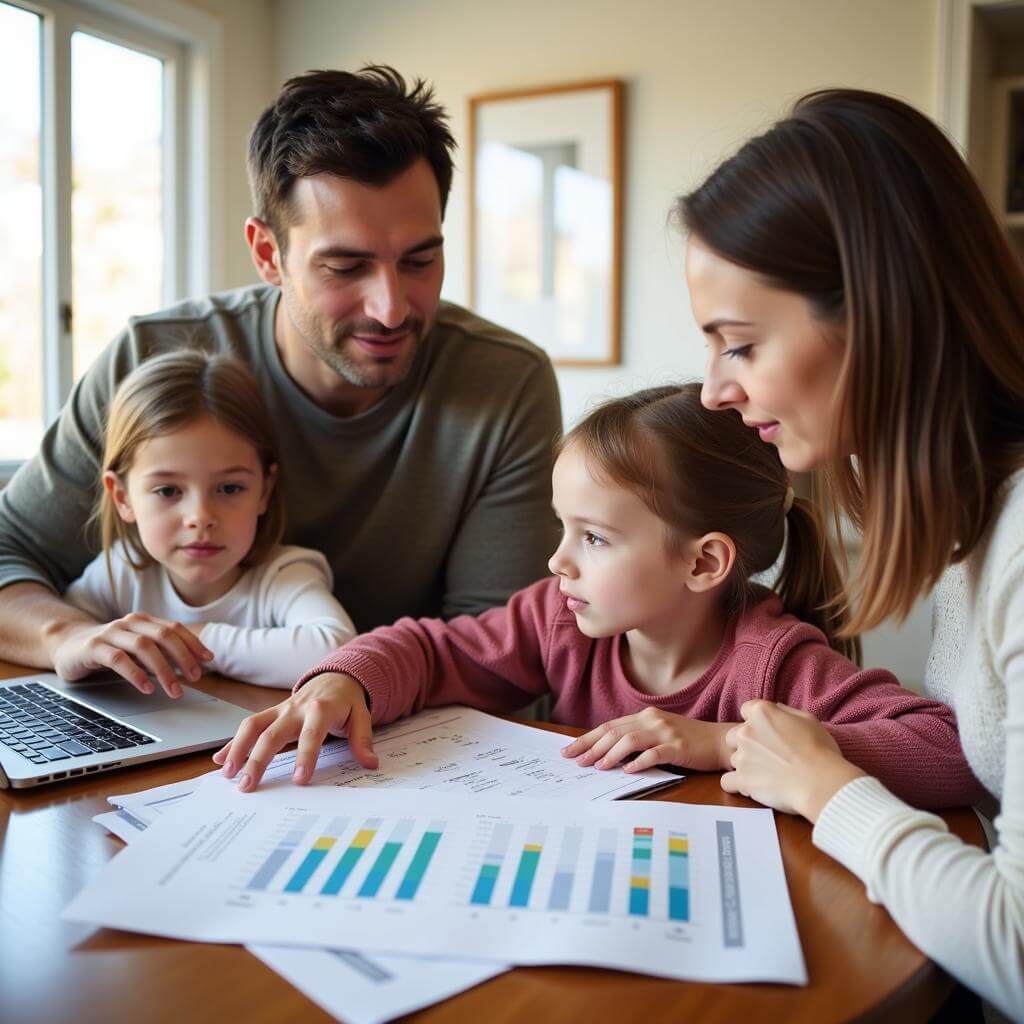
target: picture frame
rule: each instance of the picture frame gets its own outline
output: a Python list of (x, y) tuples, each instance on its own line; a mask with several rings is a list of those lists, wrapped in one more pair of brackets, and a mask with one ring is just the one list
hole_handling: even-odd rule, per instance
[(475, 95), (469, 99), (469, 305), (478, 313), (544, 347), (555, 364), (563, 366), (608, 366), (620, 364), (622, 193), (623, 81), (609, 79)]

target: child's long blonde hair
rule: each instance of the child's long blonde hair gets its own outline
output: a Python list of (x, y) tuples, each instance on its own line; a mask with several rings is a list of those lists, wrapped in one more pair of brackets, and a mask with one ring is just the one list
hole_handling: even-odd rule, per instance
[(711, 412), (702, 405), (700, 383), (649, 388), (605, 403), (591, 412), (559, 442), (558, 451), (577, 445), (592, 472), (632, 491), (669, 527), (672, 546), (709, 532), (724, 532), (735, 542), (736, 558), (727, 596), (727, 608), (733, 615), (743, 609), (751, 594), (750, 576), (770, 569), (788, 543), (775, 589), (786, 611), (820, 628), (831, 646), (853, 660), (860, 661), (859, 640), (841, 636), (846, 616), (835, 598), (841, 587), (841, 577), (814, 504), (796, 497), (787, 511), (790, 480), (775, 448), (761, 441), (735, 411)]
[[(112, 471), (123, 483), (139, 447), (148, 440), (180, 430), (205, 415), (254, 444), (265, 476), (280, 462), (270, 418), (251, 372), (236, 357), (189, 348), (153, 357), (140, 365), (121, 382), (110, 408), (105, 437), (102, 472)], [(94, 513), (110, 572), (110, 550), (120, 540), (129, 563), (137, 570), (147, 569), (154, 561), (142, 544), (135, 524), (122, 521), (108, 491), (103, 487)], [(280, 541), (284, 530), (284, 507), (279, 472), (265, 511), (260, 517), (252, 545), (240, 564), (244, 566), (258, 565)]]

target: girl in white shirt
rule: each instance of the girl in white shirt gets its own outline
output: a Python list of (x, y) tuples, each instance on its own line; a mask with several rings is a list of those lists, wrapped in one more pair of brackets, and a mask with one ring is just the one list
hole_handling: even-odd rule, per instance
[(175, 667), (187, 663), (182, 649), (203, 660), (208, 670), (260, 685), (289, 687), (297, 675), (356, 634), (350, 618), (332, 594), (332, 573), (322, 553), (279, 543), (284, 526), (277, 453), (270, 422), (254, 379), (242, 363), (230, 357), (185, 349), (150, 359), (125, 378), (109, 411), (102, 468), (102, 489), (95, 516), (102, 535), (102, 552), (69, 587), (64, 598), (108, 625), (102, 640), (116, 649), (113, 664), (139, 690), (152, 692), (151, 673), (171, 696), (181, 695)]
[(1014, 1019), (1024, 1020), (1024, 471), (1024, 273), (959, 154), (930, 120), (897, 99), (855, 90), (828, 90), (803, 98), (788, 117), (745, 145), (680, 202), (677, 210), (690, 235), (687, 275), (693, 309), (710, 346), (703, 400), (710, 409), (736, 409), (793, 471), (819, 470), (832, 511), (844, 513), (864, 534), (858, 569), (842, 601), (853, 613), (845, 632), (858, 633), (905, 614), (936, 583), (932, 648), (925, 674), (925, 693), (953, 705), (967, 762), (1000, 807), (992, 853), (964, 844), (935, 816), (914, 810), (842, 757), (828, 733), (810, 715), (757, 700), (742, 706), (745, 723), (730, 731), (733, 771), (723, 776), (723, 787), (812, 820), (815, 843), (857, 874), (919, 948)]

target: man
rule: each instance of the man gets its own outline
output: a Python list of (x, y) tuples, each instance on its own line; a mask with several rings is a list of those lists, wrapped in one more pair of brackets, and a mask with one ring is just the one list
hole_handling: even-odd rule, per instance
[(35, 456), (0, 495), (0, 658), (54, 668), (68, 679), (110, 667), (138, 685), (146, 670), (174, 690), (174, 668), (196, 677), (202, 649), (185, 628), (135, 615), (113, 624), (97, 623), (57, 597), (96, 553), (96, 539), (87, 527), (100, 476), (105, 411), (120, 380), (149, 355), (186, 344), (235, 353), (253, 369), (278, 431), (288, 525), (285, 540), (324, 551), (335, 573), (335, 590), (361, 631), (409, 615), (477, 613), (541, 576), (555, 541), (550, 505), (550, 450), (561, 427), (557, 388), (550, 362), (537, 347), (440, 299), (443, 270), (442, 219), (451, 183), (453, 138), (428, 86), (417, 80), (410, 89), (391, 67), (369, 67), (357, 74), (322, 70), (291, 79), (258, 121), (250, 138), (249, 173), (256, 215), (247, 220), (244, 233), (263, 285), (242, 288), (133, 320), (81, 380)]

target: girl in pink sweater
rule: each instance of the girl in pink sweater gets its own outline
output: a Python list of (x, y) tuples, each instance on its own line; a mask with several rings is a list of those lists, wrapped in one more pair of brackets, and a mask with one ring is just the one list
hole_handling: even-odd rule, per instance
[[(434, 705), (459, 703), (494, 712), (510, 712), (549, 692), (553, 694), (553, 721), (592, 729), (563, 750), (581, 764), (609, 768), (632, 756), (628, 771), (669, 763), (704, 771), (730, 768), (725, 737), (747, 699), (768, 699), (810, 712), (825, 724), (844, 755), (900, 795), (926, 808), (970, 803), (984, 792), (965, 763), (951, 710), (903, 689), (887, 671), (858, 669), (855, 646), (836, 639), (844, 609), (832, 601), (840, 581), (814, 508), (794, 495), (777, 454), (735, 415), (703, 409), (699, 383), (650, 389), (600, 406), (559, 444), (553, 476), (554, 510), (565, 532), (548, 565), (554, 575), (513, 595), (506, 606), (449, 621), (405, 618), (352, 640), (299, 680), (289, 700), (247, 719), (214, 760), (245, 789), (254, 789), (273, 754), (298, 737), (295, 781), (308, 781), (326, 733), (347, 733), (353, 753), (366, 767), (376, 767), (370, 728)], [(782, 552), (787, 525), (789, 537), (774, 593), (751, 582), (751, 575), (769, 571)]]

